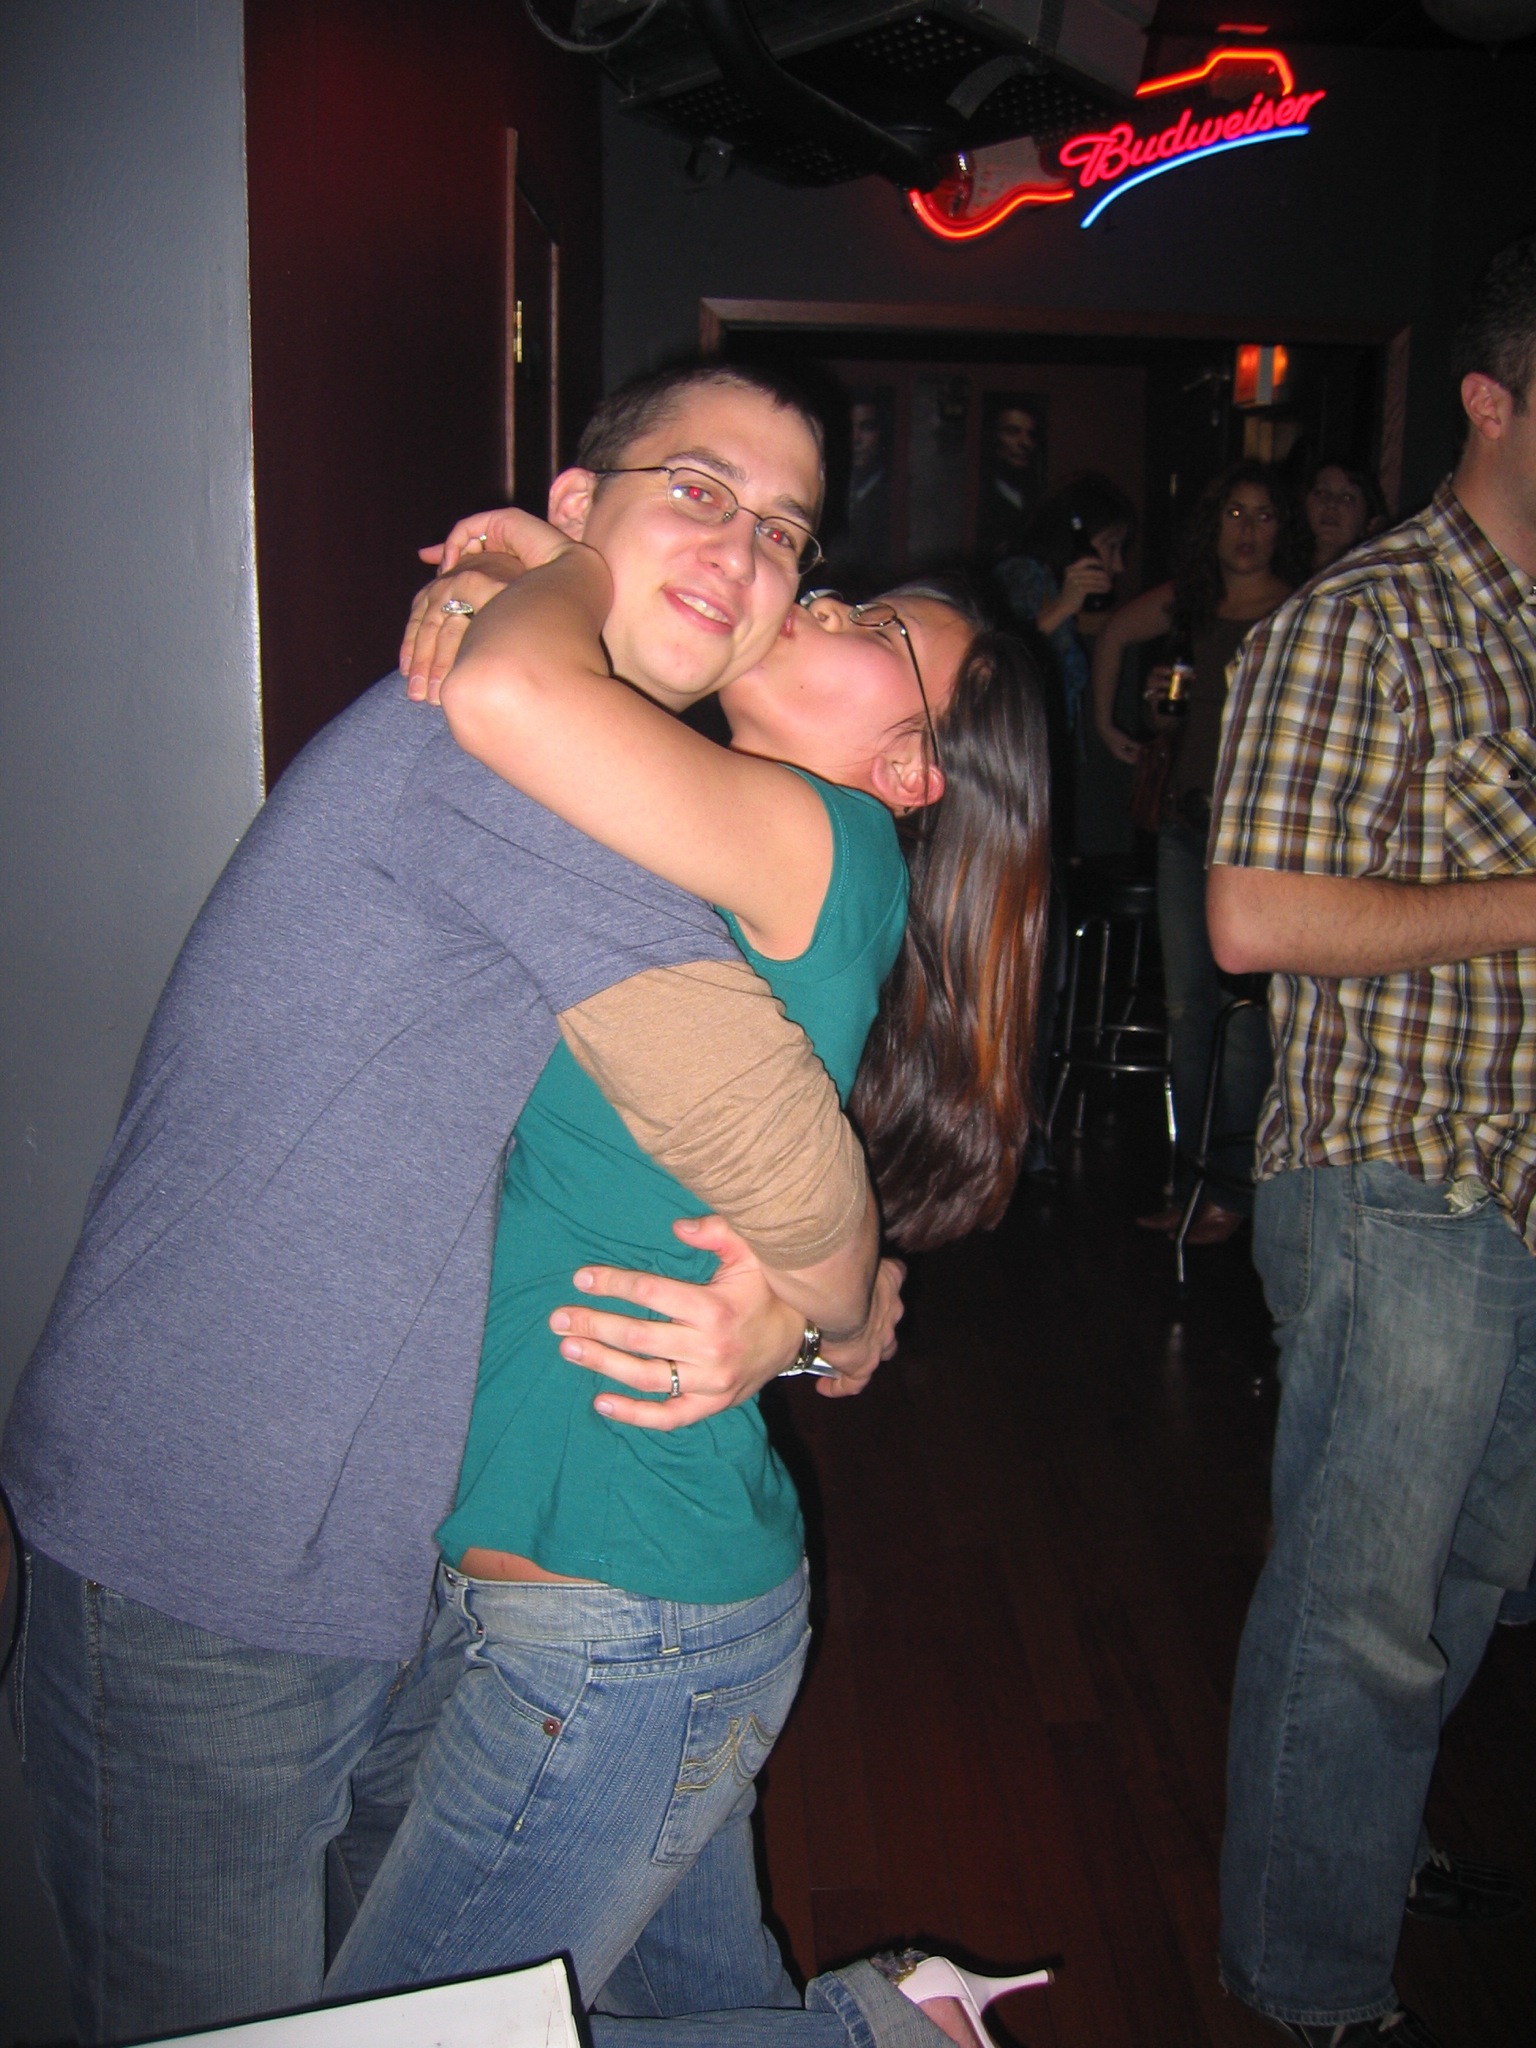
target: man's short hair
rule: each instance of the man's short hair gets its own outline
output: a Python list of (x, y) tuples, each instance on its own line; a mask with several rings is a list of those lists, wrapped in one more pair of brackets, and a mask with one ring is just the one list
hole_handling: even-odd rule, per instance
[(1493, 379), (1511, 394), (1517, 412), (1524, 413), (1536, 362), (1536, 232), (1528, 233), (1499, 250), (1475, 286), (1464, 308), (1453, 344), (1453, 370), (1456, 390), (1467, 375), (1481, 373)]
[(600, 471), (622, 467), (635, 443), (667, 420), (694, 390), (724, 388), (756, 393), (798, 418), (812, 435), (820, 459), (824, 454), (825, 439), (822, 421), (804, 393), (790, 379), (769, 368), (747, 364), (728, 364), (693, 360), (633, 378), (599, 402), (581, 437), (576, 456), (577, 467)]

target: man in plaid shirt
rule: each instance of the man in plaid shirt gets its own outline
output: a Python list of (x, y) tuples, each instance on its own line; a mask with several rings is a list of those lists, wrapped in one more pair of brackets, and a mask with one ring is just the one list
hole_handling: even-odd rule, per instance
[(1259, 1132), (1255, 1254), (1277, 1324), (1283, 1390), (1272, 1473), (1275, 1542), (1249, 1609), (1235, 1680), (1222, 1886), (1222, 1970), (1229, 1988), (1296, 2040), (1338, 2048), (1385, 2038), (1396, 2048), (1435, 2048), (1424, 2022), (1399, 2010), (1391, 1975), (1404, 1906), (1448, 1917), (1491, 1917), (1520, 1903), (1503, 1874), (1430, 1854), (1421, 1819), (1443, 1721), (1477, 1670), (1505, 1590), (1525, 1585), (1536, 1549), (1536, 581), (1536, 234), (1501, 252), (1476, 289), (1456, 341), (1466, 439), (1457, 466), (1425, 512), (1350, 554), (1256, 628), (1233, 673), (1215, 799), (1207, 906), (1215, 957), (1228, 972), (1269, 971), (1277, 1072)]

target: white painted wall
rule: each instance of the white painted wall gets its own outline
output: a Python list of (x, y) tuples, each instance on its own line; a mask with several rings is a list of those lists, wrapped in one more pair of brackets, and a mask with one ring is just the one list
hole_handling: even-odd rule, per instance
[[(0, 9), (0, 808), (0, 1416), (47, 1312), (159, 989), (192, 917), (261, 799), (240, 0), (5, 0)], [(0, 1743), (0, 2042), (59, 2039), (68, 2028), (46, 1914), (30, 1867), (12, 1744)]]
[(189, 923), (261, 798), (239, 0), (6, 0), (0, 20), (0, 733), (0, 1409), (47, 1313), (156, 997)]

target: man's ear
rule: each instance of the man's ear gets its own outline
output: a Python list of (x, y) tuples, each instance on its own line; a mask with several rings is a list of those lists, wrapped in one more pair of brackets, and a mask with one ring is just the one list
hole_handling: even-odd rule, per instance
[(1486, 442), (1501, 439), (1506, 431), (1514, 409), (1514, 402), (1508, 390), (1494, 378), (1483, 372), (1471, 372), (1462, 379), (1461, 398), (1473, 432)]
[(596, 473), (586, 469), (572, 467), (558, 474), (550, 487), (548, 517), (549, 522), (573, 540), (583, 540), (598, 481)]
[(871, 776), (873, 791), (896, 815), (901, 816), (938, 801), (944, 793), (945, 779), (942, 768), (925, 762), (921, 733), (909, 734), (892, 752), (877, 756), (872, 764)]

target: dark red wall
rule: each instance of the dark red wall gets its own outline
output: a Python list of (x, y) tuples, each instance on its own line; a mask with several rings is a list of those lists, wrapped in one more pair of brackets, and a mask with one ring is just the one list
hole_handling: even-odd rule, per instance
[(464, 513), (500, 502), (505, 129), (518, 129), (520, 171), (562, 245), (563, 449), (600, 391), (601, 215), (597, 70), (543, 43), (513, 0), (248, 0), (246, 42), (255, 477), (266, 757), (269, 784), (317, 728), (392, 665), (409, 596), (423, 576), (413, 551)]

